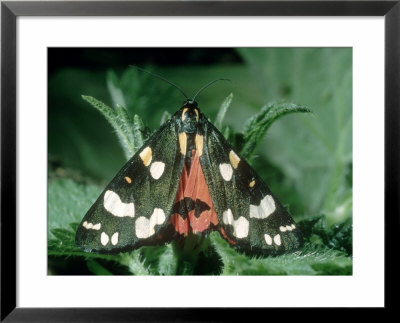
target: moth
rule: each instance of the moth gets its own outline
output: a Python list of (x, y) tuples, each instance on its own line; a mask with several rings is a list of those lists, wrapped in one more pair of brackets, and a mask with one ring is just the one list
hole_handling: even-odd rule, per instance
[(76, 244), (88, 252), (113, 253), (135, 249), (147, 245), (160, 245), (192, 234), (206, 235), (214, 229), (233, 247), (248, 252), (266, 255), (282, 253), (300, 248), (303, 242), (301, 233), (295, 222), (282, 205), (253, 169), (227, 141), (218, 129), (200, 112), (197, 102), (193, 99), (187, 99), (179, 110), (155, 132), (125, 165), (103, 191), (84, 217), (77, 230), (76, 237)]

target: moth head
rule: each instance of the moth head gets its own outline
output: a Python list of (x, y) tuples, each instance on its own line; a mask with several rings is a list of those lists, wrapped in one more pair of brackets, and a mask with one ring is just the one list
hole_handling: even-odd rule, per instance
[(181, 110), (180, 108), (180, 116), (182, 123), (182, 131), (184, 131), (187, 133), (194, 133), (196, 130), (200, 115), (198, 108), (197, 102), (193, 100), (188, 100), (183, 103)]

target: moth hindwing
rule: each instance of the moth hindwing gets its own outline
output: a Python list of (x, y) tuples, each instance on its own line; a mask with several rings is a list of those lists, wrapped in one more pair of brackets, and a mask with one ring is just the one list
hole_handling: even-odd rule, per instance
[(133, 249), (146, 245), (163, 244), (175, 238), (194, 234), (203, 235), (215, 229), (234, 247), (245, 251), (266, 254), (275, 254), (299, 248), (302, 244), (302, 236), (294, 221), (277, 199), (252, 168), (232, 147), (223, 136), (207, 119), (199, 110), (195, 101), (189, 99), (159, 130), (155, 132), (125, 165), (108, 185), (86, 214), (78, 228), (76, 236), (76, 244), (87, 251), (106, 252), (110, 253)]

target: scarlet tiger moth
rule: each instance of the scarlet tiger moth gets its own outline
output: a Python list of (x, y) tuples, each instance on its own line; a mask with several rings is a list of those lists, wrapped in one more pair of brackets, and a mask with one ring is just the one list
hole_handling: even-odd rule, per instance
[(76, 237), (76, 244), (88, 252), (98, 252), (113, 253), (135, 249), (147, 245), (158, 245), (167, 243), (175, 238), (194, 234), (203, 235), (215, 229), (233, 247), (246, 251), (264, 254), (276, 254), (297, 249), (303, 244), (302, 234), (293, 219), (253, 169), (227, 141), (218, 129), (201, 113), (195, 100), (187, 99), (179, 110), (155, 132), (123, 167), (107, 186), (86, 214), (77, 230)]

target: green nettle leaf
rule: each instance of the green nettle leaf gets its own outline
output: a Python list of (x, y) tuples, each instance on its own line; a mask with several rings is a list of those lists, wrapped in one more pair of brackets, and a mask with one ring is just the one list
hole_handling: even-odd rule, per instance
[(221, 105), (218, 113), (215, 120), (214, 125), (215, 125), (217, 129), (222, 130), (222, 123), (228, 109), (232, 101), (233, 97), (233, 93), (230, 93), (230, 95), (224, 99), (224, 100)]
[(174, 255), (172, 244), (168, 244), (163, 250), (163, 251), (158, 257), (158, 265), (157, 272), (161, 275), (175, 275), (177, 272), (178, 267), (178, 263), (176, 258)]
[(341, 223), (330, 226), (328, 226), (327, 221), (325, 215), (319, 215), (300, 221), (298, 225), (302, 232), (304, 236), (306, 241), (312, 242), (315, 244), (324, 245), (329, 248), (341, 251), (351, 256), (352, 254), (352, 220), (348, 219)]
[(171, 115), (168, 111), (164, 111), (162, 115), (160, 125), (164, 124), (171, 116)]
[[(133, 141), (132, 145), (133, 149), (133, 153), (134, 153), (142, 146), (149, 135), (149, 132), (144, 125), (143, 121), (142, 120), (139, 116), (135, 114), (134, 116), (132, 128), (133, 136)], [(129, 157), (130, 158), (133, 154)]]
[(121, 264), (127, 266), (130, 272), (135, 275), (147, 275), (151, 274), (149, 269), (146, 265), (144, 260), (142, 259), (141, 254), (141, 250), (139, 249), (133, 251), (129, 253), (124, 253), (120, 254), (120, 260)]
[(122, 106), (126, 107), (127, 106), (121, 86), (119, 80), (117, 76), (113, 70), (109, 70), (107, 73), (107, 78), (106, 76), (107, 82), (107, 87), (112, 99), (113, 105), (116, 106)]
[(309, 108), (295, 104), (291, 103), (286, 103), (275, 103), (269, 104), (263, 107), (259, 113), (249, 119), (246, 124), (244, 132), (244, 145), (241, 149), (241, 153), (244, 158), (250, 159), (254, 153), (257, 146), (265, 135), (270, 126), (278, 119), (283, 116), (291, 113), (302, 112), (312, 112)]
[(212, 243), (221, 257), (223, 264), (223, 268), (221, 274), (226, 275), (316, 275), (329, 273), (340, 275), (348, 275), (352, 274), (352, 260), (346, 255), (323, 246), (319, 247), (309, 243), (300, 251), (275, 257), (268, 257), (264, 258), (258, 257), (247, 257), (231, 248), (227, 242), (221, 238), (219, 234), (215, 232), (210, 235)]
[(132, 156), (133, 151), (133, 147), (131, 141), (131, 130), (128, 129), (127, 126), (129, 124), (129, 120), (127, 118), (127, 114), (123, 112), (123, 108), (118, 106), (116, 110), (114, 110), (102, 102), (92, 97), (82, 95), (82, 98), (88, 102), (94, 107), (101, 112), (108, 122), (111, 124), (115, 131), (127, 157)]
[(344, 252), (352, 256), (352, 236), (353, 236), (352, 232), (353, 228), (352, 223), (352, 219), (348, 219), (343, 222), (338, 224), (333, 225), (330, 229), (329, 240), (328, 238), (327, 245), (330, 247)]
[(143, 123), (139, 116), (135, 115), (132, 119), (131, 117), (126, 109), (118, 104), (116, 106), (115, 110), (106, 105), (102, 102), (92, 97), (82, 95), (82, 98), (88, 102), (100, 112), (112, 126), (117, 135), (126, 157), (126, 159), (130, 159), (134, 154), (138, 148), (140, 148), (144, 141), (145, 128)]
[[(130, 117), (126, 109), (123, 107), (117, 104), (115, 109), (116, 113), (117, 124), (119, 125), (120, 129), (125, 135), (127, 141), (126, 146), (124, 141), (123, 149), (124, 147), (125, 154), (128, 158), (133, 155), (134, 151), (134, 124), (133, 120)], [(118, 131), (117, 129), (114, 130)]]

